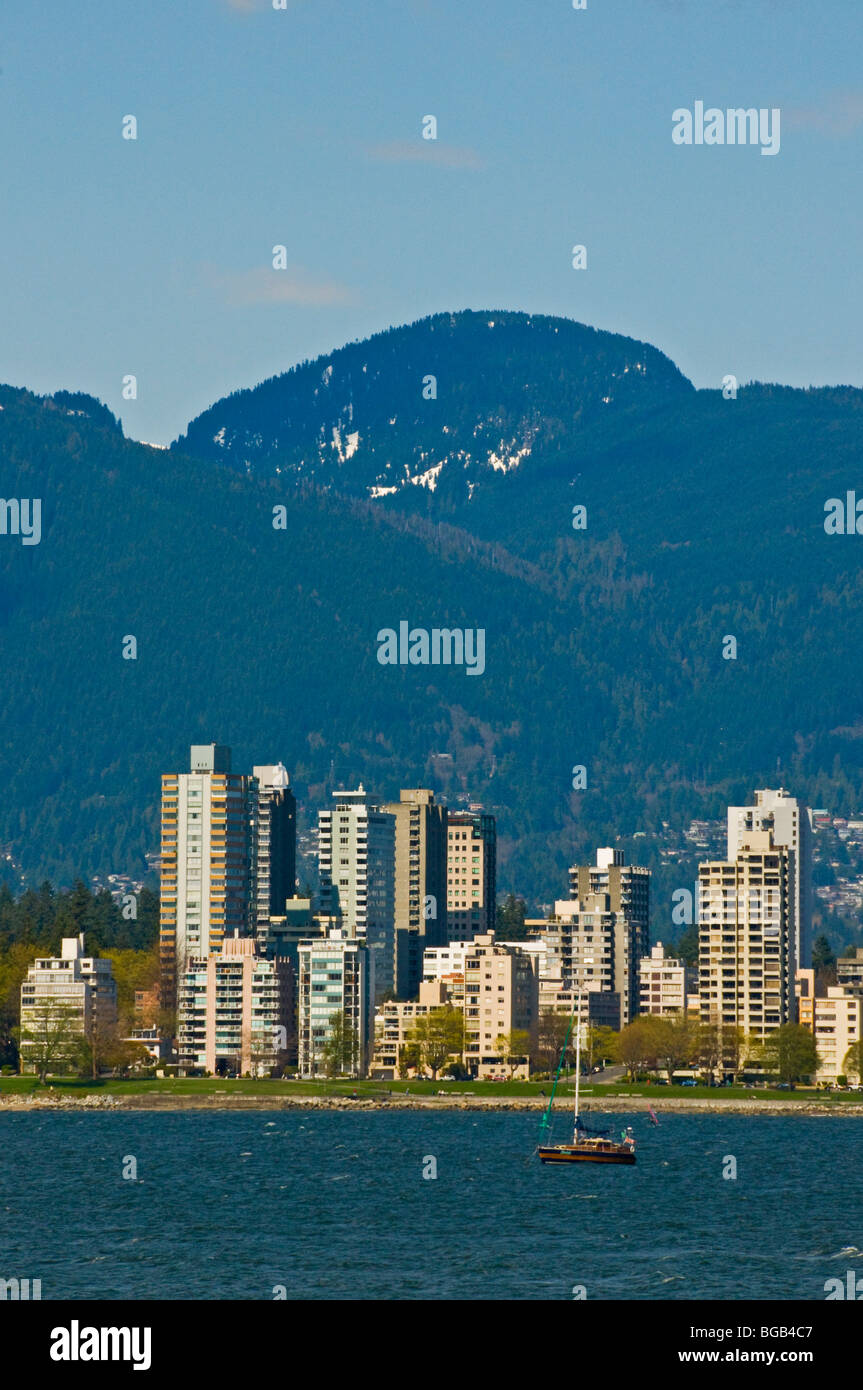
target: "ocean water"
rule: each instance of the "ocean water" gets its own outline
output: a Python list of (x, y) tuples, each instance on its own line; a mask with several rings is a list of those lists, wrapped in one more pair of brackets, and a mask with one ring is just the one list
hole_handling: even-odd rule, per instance
[[(44, 1299), (272, 1299), (279, 1285), (290, 1299), (572, 1299), (579, 1285), (590, 1299), (825, 1299), (824, 1280), (863, 1267), (863, 1118), (663, 1114), (656, 1129), (641, 1114), (608, 1117), (613, 1130), (631, 1122), (639, 1144), (635, 1167), (543, 1167), (535, 1157), (539, 1114), (393, 1111), (0, 1114), (0, 1277), (41, 1278)], [(137, 1162), (137, 1181), (122, 1178), (124, 1159)], [(737, 1179), (722, 1177), (729, 1156), (736, 1160)], [(558, 1118), (554, 1138), (565, 1139), (566, 1118)]]

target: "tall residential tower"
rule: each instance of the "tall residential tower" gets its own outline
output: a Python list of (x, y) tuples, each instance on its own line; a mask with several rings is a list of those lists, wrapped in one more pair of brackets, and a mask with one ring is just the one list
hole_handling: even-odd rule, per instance
[(754, 806), (728, 807), (727, 857), (730, 862), (736, 858), (745, 836), (752, 830), (768, 830), (772, 832), (774, 844), (789, 850), (789, 928), (793, 953), (791, 961), (792, 981), (796, 969), (808, 968), (811, 963), (812, 941), (812, 843), (811, 813), (803, 802), (781, 788), (756, 790)]
[(425, 946), (445, 945), (447, 937), (447, 808), (435, 803), (433, 791), (425, 789), (403, 789), (398, 803), (387, 803), (384, 809), (395, 818), (395, 917), (396, 941), (395, 990), (401, 998), (412, 998), (417, 994), (422, 976), (422, 957)]
[(319, 812), (319, 841), (320, 903), (322, 915), (338, 919), (345, 938), (360, 941), (369, 948), (370, 988), (375, 1001), (393, 991), (395, 982), (395, 817), (361, 786), (355, 791), (333, 791), (334, 809)]
[(283, 912), (285, 900), (293, 894), (295, 881), (295, 803), (283, 764), (258, 766), (251, 776), (231, 771), (231, 749), (217, 744), (191, 746), (190, 772), (165, 774), (162, 778), (161, 833), (161, 897), (160, 930), (163, 1001), (169, 1009), (177, 1004), (177, 985), (192, 959), (206, 958), (218, 951), (225, 936), (253, 936), (261, 923), (265, 928), (271, 911)]
[(480, 811), (457, 812), (449, 811), (447, 831), (447, 928), (450, 941), (470, 940), (477, 935), (494, 932), (496, 923), (496, 825), (494, 816)]

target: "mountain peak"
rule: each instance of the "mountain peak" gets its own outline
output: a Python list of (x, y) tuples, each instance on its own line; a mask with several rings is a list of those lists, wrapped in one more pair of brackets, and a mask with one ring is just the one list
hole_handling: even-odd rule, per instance
[(654, 408), (672, 395), (691, 394), (693, 387), (666, 356), (650, 345), (563, 318), (502, 310), (443, 312), (348, 345), (221, 400), (195, 419), (173, 448), (250, 473), (280, 476), (355, 496), (383, 499), (415, 495), (415, 488), (460, 503), (498, 475), (529, 467), (534, 456), (567, 447), (584, 426), (602, 414)]

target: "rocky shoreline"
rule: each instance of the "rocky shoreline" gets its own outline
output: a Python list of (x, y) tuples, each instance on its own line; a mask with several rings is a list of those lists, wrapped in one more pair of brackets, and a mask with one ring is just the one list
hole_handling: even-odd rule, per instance
[[(400, 1110), (419, 1111), (543, 1111), (548, 1101), (542, 1097), (432, 1096), (404, 1096), (349, 1097), (262, 1095), (178, 1095), (150, 1093), (121, 1097), (92, 1094), (81, 1097), (41, 1095), (37, 1097), (0, 1096), (0, 1114), (38, 1110), (89, 1111), (269, 1111), (276, 1110), (375, 1111)], [(583, 1100), (581, 1110), (602, 1113), (644, 1113), (655, 1107), (662, 1113), (677, 1113), (783, 1115), (796, 1114), (811, 1116), (833, 1115), (863, 1117), (863, 1102), (831, 1102), (806, 1099), (757, 1099), (654, 1098), (618, 1096)], [(571, 1098), (563, 1097), (555, 1100), (554, 1111), (570, 1110)]]

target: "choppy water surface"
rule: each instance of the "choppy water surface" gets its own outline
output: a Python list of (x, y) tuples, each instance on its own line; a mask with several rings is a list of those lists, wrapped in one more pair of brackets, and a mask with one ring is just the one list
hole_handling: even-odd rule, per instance
[[(33, 1112), (0, 1115), (0, 1277), (42, 1278), (42, 1298), (272, 1299), (275, 1286), (300, 1299), (572, 1299), (574, 1286), (585, 1285), (588, 1299), (825, 1298), (824, 1281), (855, 1267), (863, 1280), (863, 1118), (668, 1115), (653, 1129), (642, 1115), (611, 1117), (615, 1129), (631, 1121), (639, 1143), (636, 1167), (542, 1167), (534, 1156), (539, 1116), (516, 1113), (321, 1112), (86, 1114)], [(137, 1159), (138, 1181), (123, 1180), (123, 1160)], [(725, 1156), (737, 1159), (737, 1180), (722, 1179)], [(554, 1138), (565, 1138), (563, 1118)]]

